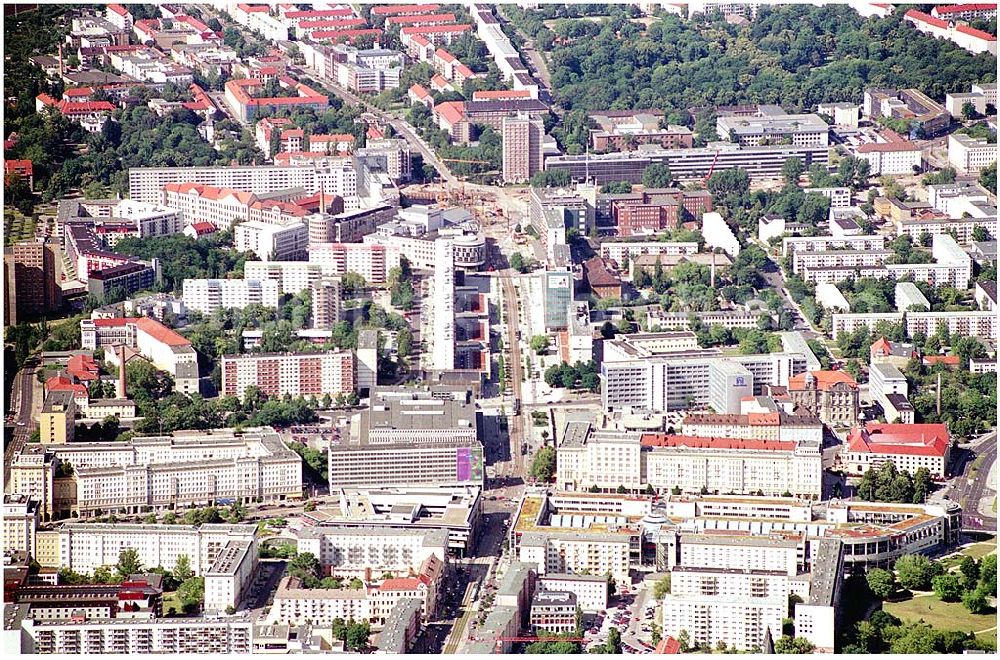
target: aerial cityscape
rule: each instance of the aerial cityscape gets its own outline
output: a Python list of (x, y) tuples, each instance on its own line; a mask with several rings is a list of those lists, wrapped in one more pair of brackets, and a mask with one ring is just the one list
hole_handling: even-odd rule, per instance
[(4, 650), (6, 654), (768, 654), (997, 653), (997, 4), (843, 2), (397, 3), (241, 3), (218, 0), (193, 4), (4, 4)]

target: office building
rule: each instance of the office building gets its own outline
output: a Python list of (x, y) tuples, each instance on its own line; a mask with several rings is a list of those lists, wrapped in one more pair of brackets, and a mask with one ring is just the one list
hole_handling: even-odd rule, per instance
[(356, 382), (359, 392), (367, 393), (377, 386), (378, 362), (378, 330), (364, 329), (359, 331), (357, 347), (355, 351), (356, 359)]
[(962, 173), (977, 173), (997, 161), (997, 142), (989, 143), (986, 139), (972, 137), (958, 133), (954, 133), (948, 136), (948, 159), (950, 164)]
[(577, 606), (585, 613), (597, 613), (607, 609), (608, 599), (608, 581), (606, 576), (600, 575), (591, 575), (549, 573), (539, 577), (538, 586), (542, 591), (571, 593), (575, 596)]
[(556, 591), (540, 590), (535, 593), (531, 603), (529, 625), (534, 632), (543, 631), (547, 633), (562, 634), (575, 634), (577, 630), (577, 599), (574, 593), (566, 591)]
[(349, 351), (280, 353), (264, 354), (260, 353), (228, 355), (222, 356), (222, 396), (242, 396), (247, 387), (253, 386), (268, 397), (323, 397), (324, 393), (333, 396), (354, 392), (355, 380), (353, 354)]
[(753, 396), (753, 374), (744, 366), (734, 362), (719, 361), (709, 364), (709, 406), (718, 413), (734, 414), (740, 412), (741, 402), (745, 397)]
[(569, 323), (569, 315), (574, 296), (573, 272), (558, 270), (545, 270), (540, 273), (543, 289), (543, 306), (546, 331), (566, 329)]
[(704, 148), (663, 150), (655, 147), (643, 147), (636, 151), (602, 154), (549, 156), (545, 162), (545, 170), (567, 170), (572, 181), (579, 182), (589, 181), (599, 185), (619, 181), (628, 181), (635, 184), (641, 183), (643, 173), (650, 164), (659, 163), (666, 164), (675, 179), (684, 183), (704, 180), (710, 173), (738, 167), (746, 170), (753, 181), (771, 181), (780, 179), (782, 167), (788, 159), (798, 158), (808, 170), (814, 164), (827, 165), (829, 159), (828, 148), (824, 146), (774, 146), (744, 147), (720, 142)]
[(501, 129), (503, 150), (502, 155), (502, 175), (505, 183), (523, 183), (528, 181), (533, 175), (542, 170), (543, 161), (542, 150), (545, 133), (542, 120), (525, 115), (502, 118)]
[(590, 113), (590, 117), (600, 128), (590, 130), (591, 149), (595, 152), (620, 151), (632, 146), (651, 144), (667, 149), (688, 148), (693, 147), (693, 134), (687, 127), (674, 125), (660, 126), (661, 117), (651, 112), (626, 110), (594, 112)]
[(950, 126), (951, 118), (945, 108), (928, 97), (917, 89), (892, 90), (871, 88), (864, 91), (863, 110), (865, 116), (875, 120), (880, 117), (885, 117), (909, 121), (911, 138), (920, 130), (924, 137), (932, 137)]
[(332, 502), (320, 504), (316, 510), (303, 514), (322, 528), (382, 528), (408, 530), (443, 529), (448, 532), (448, 551), (458, 556), (467, 556), (475, 542), (482, 511), (481, 490), (475, 486), (440, 487), (426, 486), (422, 487), (362, 488), (350, 488), (334, 489)]
[(869, 390), (874, 401), (881, 406), (886, 420), (891, 423), (914, 424), (914, 409), (907, 399), (908, 393), (908, 384), (906, 378), (898, 368), (891, 364), (871, 364), (869, 371)]
[(207, 316), (220, 309), (245, 308), (253, 303), (265, 307), (278, 308), (279, 290), (278, 283), (272, 280), (242, 279), (186, 279), (183, 283), (182, 298), (187, 309)]
[(725, 355), (714, 349), (705, 349), (698, 351), (680, 352), (648, 358), (602, 363), (601, 371), (602, 405), (608, 411), (622, 410), (628, 408), (661, 412), (708, 406), (709, 367), (712, 362), (723, 360), (733, 361), (747, 368), (753, 375), (754, 394), (760, 394), (765, 385), (787, 385), (790, 377), (806, 370), (806, 357), (797, 353), (777, 353), (757, 355)]
[(739, 414), (691, 413), (685, 416), (682, 422), (682, 433), (687, 436), (763, 440), (775, 440), (795, 442), (801, 441), (820, 442), (823, 436), (823, 424), (819, 418), (809, 414), (791, 413), (776, 407), (765, 412), (750, 411)]
[(949, 459), (951, 439), (945, 424), (868, 424), (853, 428), (847, 440), (847, 445), (839, 460), (850, 474), (861, 474), (886, 462), (893, 462), (898, 470), (905, 470), (913, 474), (918, 468), (926, 468), (933, 478), (945, 478)]
[(361, 486), (376, 483), (386, 486), (455, 485), (482, 485), (484, 477), (483, 449), (478, 437), (478, 421), (472, 392), (437, 387), (422, 389), (398, 388), (379, 388), (372, 394), (369, 408), (361, 413), (359, 423), (349, 439), (331, 445), (329, 451), (329, 480), (331, 487)]
[(105, 359), (115, 368), (120, 363), (119, 346), (133, 349), (159, 369), (170, 373), (174, 378), (176, 391), (187, 394), (199, 392), (199, 379), (197, 354), (189, 341), (157, 320), (146, 317), (108, 318), (86, 319), (80, 321), (81, 335), (81, 348), (92, 351), (101, 348), (112, 348), (105, 351)]
[(779, 108), (775, 108), (776, 112), (767, 111), (761, 116), (750, 117), (722, 115), (717, 118), (716, 130), (721, 139), (752, 147), (785, 142), (798, 146), (829, 145), (829, 127), (817, 114), (807, 114), (787, 115)]
[(789, 378), (787, 388), (788, 394), (796, 406), (800, 406), (817, 416), (826, 424), (839, 427), (850, 426), (856, 423), (859, 409), (859, 389), (856, 381), (844, 371), (825, 371), (807, 371)]

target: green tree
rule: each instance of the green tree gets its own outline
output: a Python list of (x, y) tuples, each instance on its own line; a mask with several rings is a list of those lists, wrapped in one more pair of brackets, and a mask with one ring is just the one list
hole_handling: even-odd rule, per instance
[(537, 355), (543, 355), (547, 352), (549, 345), (549, 338), (544, 335), (536, 335), (531, 338), (529, 346)]
[(660, 163), (653, 163), (644, 170), (642, 177), (642, 183), (645, 188), (665, 188), (670, 186), (673, 180), (671, 172), (667, 165)]
[(556, 452), (554, 448), (546, 446), (539, 449), (532, 462), (529, 475), (537, 481), (548, 482), (554, 478), (556, 470)]
[(318, 559), (312, 553), (299, 553), (288, 565), (287, 572), (288, 574), (302, 579), (304, 585), (309, 589), (318, 582), (322, 572), (322, 568)]
[(511, 268), (517, 271), (522, 273), (527, 272), (525, 263), (524, 258), (519, 252), (515, 252), (510, 256), (509, 260), (509, 264)]
[(980, 172), (979, 183), (988, 190), (996, 194), (997, 190), (997, 184), (996, 180), (997, 172), (997, 163), (995, 161)]
[(178, 598), (185, 611), (189, 613), (194, 612), (204, 601), (204, 577), (191, 577), (181, 583), (176, 592)]
[(655, 583), (653, 589), (653, 595), (656, 600), (661, 600), (666, 595), (670, 593), (671, 587), (671, 576), (668, 572), (666, 575)]
[(177, 558), (172, 574), (173, 578), (179, 583), (183, 583), (195, 575), (192, 569), (191, 569), (189, 556), (185, 554), (181, 554)]
[(632, 192), (632, 184), (627, 181), (620, 181), (616, 182), (611, 182), (603, 185), (601, 189), (601, 193), (606, 194), (627, 194)]
[(955, 602), (961, 599), (963, 591), (961, 581), (959, 577), (953, 574), (943, 574), (934, 577), (931, 582), (934, 593), (940, 599), (945, 602)]
[(896, 561), (894, 569), (898, 577), (899, 582), (904, 588), (914, 590), (926, 590), (930, 587), (932, 579), (943, 571), (941, 566), (937, 563), (922, 555), (909, 554), (902, 557)]
[(895, 590), (895, 576), (889, 571), (877, 568), (869, 571), (866, 576), (867, 583), (871, 591), (879, 598), (884, 600), (892, 595)]
[(143, 566), (137, 550), (133, 548), (126, 548), (121, 551), (119, 555), (119, 560), (116, 566), (118, 574), (122, 580), (126, 579), (128, 576), (142, 572)]
[(975, 558), (968, 556), (964, 556), (960, 565), (959, 570), (963, 579), (963, 583), (968, 590), (974, 588), (979, 579), (979, 575), (980, 571), (979, 566)]
[(972, 614), (983, 614), (989, 610), (989, 604), (986, 590), (982, 588), (977, 588), (973, 590), (965, 592), (961, 599), (964, 607)]
[(792, 158), (786, 160), (782, 167), (782, 177), (787, 185), (798, 186), (799, 180), (805, 169), (801, 160), (797, 158)]
[(791, 637), (787, 635), (783, 635), (774, 642), (775, 653), (780, 654), (810, 654), (816, 648), (808, 639), (800, 637)]
[(356, 651), (361, 651), (368, 648), (369, 637), (371, 633), (368, 621), (363, 621), (359, 623), (354, 623), (348, 626), (346, 634), (346, 644), (349, 649)]

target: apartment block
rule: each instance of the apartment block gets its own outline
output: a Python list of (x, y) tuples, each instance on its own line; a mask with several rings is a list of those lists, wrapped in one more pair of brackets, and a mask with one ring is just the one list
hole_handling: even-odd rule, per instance
[(683, 418), (681, 429), (683, 436), (710, 437), (755, 440), (773, 440), (791, 442), (821, 442), (823, 435), (823, 423), (817, 416), (800, 412), (790, 413), (780, 410), (764, 412), (747, 412), (740, 414), (690, 413)]
[(27, 654), (49, 654), (112, 653), (116, 654), (183, 653), (249, 654), (252, 648), (251, 639), (253, 624), (249, 619), (236, 619), (222, 620), (197, 618), (141, 620), (120, 619), (71, 621), (38, 621), (27, 619), (22, 622), (21, 652)]
[(115, 565), (122, 550), (132, 548), (138, 552), (140, 560), (145, 566), (161, 566), (172, 570), (180, 556), (186, 556), (195, 575), (204, 576), (212, 570), (223, 551), (232, 542), (252, 543), (256, 557), (256, 526), (251, 524), (234, 525), (222, 524), (206, 524), (195, 527), (183, 525), (97, 524), (67, 523), (53, 530), (38, 531), (39, 544), (45, 542), (54, 549), (52, 553), (39, 553), (37, 560), (45, 567), (64, 567), (82, 573), (91, 573), (98, 567)]
[(3, 505), (3, 552), (22, 552), (35, 557), (35, 533), (40, 517), (39, 502), (26, 495), (16, 494), (4, 494)]
[(306, 258), (309, 243), (307, 225), (301, 222), (292, 222), (285, 224), (273, 224), (258, 220), (250, 220), (236, 225), (234, 231), (234, 245), (239, 252), (252, 252), (263, 260), (287, 261)]
[(277, 309), (279, 296), (278, 283), (272, 280), (240, 279), (186, 279), (183, 283), (183, 291), (182, 296), (187, 309), (209, 315), (219, 309), (244, 308), (252, 304), (256, 304)]
[(253, 429), (236, 436), (232, 430), (176, 432), (173, 436), (135, 438), (127, 442), (91, 442), (49, 446), (54, 457), (73, 466), (76, 497), (70, 508), (81, 517), (89, 517), (111, 512), (136, 513), (147, 510), (211, 504), (223, 500), (248, 502), (260, 497), (267, 502), (301, 498), (302, 492), (301, 458), (287, 447), (276, 433), (269, 429)]
[(222, 395), (227, 396), (242, 396), (247, 387), (254, 386), (270, 397), (281, 397), (285, 395), (322, 398), (324, 394), (336, 395), (353, 392), (355, 384), (354, 361), (351, 351), (317, 352), (273, 354), (248, 354), (226, 355), (222, 357)]
[(593, 430), (587, 423), (569, 423), (557, 451), (558, 458), (556, 482), (561, 489), (585, 490), (593, 486), (615, 490), (619, 485), (637, 491), (647, 485), (664, 490), (679, 488), (691, 494), (702, 491), (748, 493), (760, 491), (774, 495), (788, 491), (806, 497), (819, 497), (821, 490), (820, 443), (813, 441), (743, 440), (734, 438), (674, 436)]
[(412, 571), (416, 572), (431, 556), (442, 562), (448, 557), (449, 533), (442, 529), (392, 529), (381, 527), (334, 528), (318, 525), (297, 532), (297, 542), (301, 552), (310, 552), (319, 560), (325, 574), (341, 576), (364, 576), (368, 570), (375, 575), (380, 575), (384, 572), (405, 575)]
[(4, 250), (4, 260), (6, 283), (5, 290), (6, 294), (5, 307), (14, 312), (11, 316), (10, 323), (16, 323), (18, 319), (32, 319), (58, 308), (61, 304), (61, 291), (58, 285), (58, 269), (55, 245), (40, 241), (22, 241)]
[(544, 591), (565, 592), (572, 593), (576, 598), (576, 605), (585, 613), (596, 613), (607, 609), (608, 599), (608, 581), (606, 576), (598, 575), (548, 573), (539, 577), (538, 584), (540, 589)]
[(543, 168), (542, 149), (545, 133), (541, 119), (524, 116), (504, 117), (501, 123), (501, 131), (503, 147), (503, 162), (502, 175), (505, 183), (524, 183)]

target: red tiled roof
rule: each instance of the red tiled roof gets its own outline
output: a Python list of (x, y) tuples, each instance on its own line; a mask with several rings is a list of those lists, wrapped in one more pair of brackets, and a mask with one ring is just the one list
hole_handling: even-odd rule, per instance
[(923, 357), (923, 364), (928, 365), (935, 365), (940, 364), (948, 366), (958, 366), (960, 363), (960, 358), (956, 355), (932, 355)]
[(119, 15), (124, 16), (128, 14), (128, 11), (124, 7), (119, 4), (108, 4), (107, 9)]
[[(829, 390), (832, 386), (842, 383), (849, 385), (853, 389), (857, 389), (858, 385), (854, 378), (844, 371), (830, 370), (808, 372), (815, 378), (817, 389), (824, 391)], [(790, 377), (788, 385), (790, 390), (800, 390), (805, 388), (805, 373)]]
[(353, 30), (316, 30), (311, 33), (311, 38), (315, 40), (328, 39), (336, 42), (338, 41), (347, 40), (370, 35), (374, 36), (377, 41), (382, 33), (382, 29), (355, 29)]
[(401, 34), (412, 35), (435, 34), (457, 33), (464, 32), (471, 30), (471, 24), (459, 24), (455, 25), (421, 26), (415, 26), (405, 27), (401, 29)]
[(909, 142), (905, 141), (903, 142), (871, 143), (862, 145), (856, 148), (858, 153), (899, 152), (903, 152), (920, 151), (920, 148)]
[(408, 91), (419, 99), (423, 100), (424, 99), (431, 98), (430, 92), (420, 84), (415, 84), (410, 87)]
[(460, 101), (451, 101), (438, 104), (434, 108), (434, 113), (439, 115), (446, 121), (451, 124), (455, 124), (463, 120), (464, 116), (464, 103)]
[(459, 63), (455, 68), (456, 74), (460, 75), (468, 79), (474, 76), (474, 72), (468, 67), (464, 63)]
[(435, 74), (430, 81), (433, 87), (443, 88), (449, 85), (449, 81), (439, 74)]
[(415, 5), (391, 5), (374, 7), (371, 12), (374, 16), (386, 16), (407, 13), (428, 13), (438, 11), (441, 5), (435, 4), (417, 4)]
[(102, 111), (113, 111), (116, 107), (107, 101), (70, 102), (63, 101), (59, 104), (61, 112), (65, 114), (88, 113)]
[(963, 33), (985, 41), (996, 41), (996, 37), (984, 31), (962, 24), (956, 25), (956, 30)]
[(182, 336), (154, 319), (143, 317), (136, 320), (136, 327), (158, 342), (172, 346), (190, 346), (190, 341), (186, 339)]
[(410, 578), (392, 578), (384, 580), (379, 587), (379, 591), (415, 591), (419, 589), (422, 584), (426, 584), (419, 578), (414, 577)]
[(204, 221), (199, 221), (187, 225), (192, 228), (198, 236), (215, 232), (217, 229), (214, 224)]
[(530, 98), (530, 90), (483, 90), (473, 92), (473, 101), (484, 100), (503, 100), (521, 98)]
[(335, 30), (347, 28), (354, 28), (367, 25), (367, 22), (362, 18), (353, 18), (351, 19), (338, 19), (307, 21), (299, 23), (299, 30), (319, 30), (325, 28), (331, 30)]
[(376, 126), (372, 125), (367, 129), (366, 135), (368, 139), (380, 139), (385, 136), (383, 131)]
[(69, 378), (62, 376), (56, 376), (46, 381), (44, 389), (48, 392), (72, 392), (75, 397), (89, 397), (89, 391), (86, 385), (72, 382)]
[(340, 9), (314, 10), (306, 11), (290, 11), (285, 13), (285, 18), (292, 19), (299, 18), (303, 19), (314, 18), (326, 18), (350, 16), (354, 15), (353, 9), (347, 8), (342, 8)]
[(997, 4), (957, 4), (953, 5), (936, 6), (933, 10), (938, 15), (956, 13), (962, 13), (968, 11), (982, 11), (997, 10)]
[(455, 22), (456, 16), (452, 13), (444, 13), (442, 14), (426, 14), (411, 16), (398, 16), (390, 17), (386, 20), (386, 24), (391, 25), (420, 24), (427, 24), (433, 22), (442, 23)]
[(456, 57), (444, 49), (439, 47), (434, 54), (437, 58), (445, 62), (453, 62), (458, 61)]
[(265, 5), (258, 5), (238, 4), (239, 8), (248, 13), (256, 13), (267, 12), (269, 11), (269, 7)]
[(914, 9), (912, 9), (906, 12), (905, 17), (916, 21), (925, 23), (938, 28), (947, 29), (948, 27), (948, 22), (919, 11)]
[(886, 454), (940, 456), (944, 456), (948, 448), (950, 438), (947, 426), (943, 424), (869, 424), (865, 427), (855, 427), (848, 436), (848, 450), (855, 452)]
[(106, 318), (102, 319), (94, 319), (93, 322), (94, 326), (98, 328), (106, 327), (123, 327), (130, 323), (135, 322), (135, 318)]
[(314, 143), (345, 142), (351, 142), (355, 141), (355, 137), (350, 134), (320, 134), (310, 136), (309, 140), (310, 146)]
[(281, 132), (281, 139), (304, 138), (304, 129), (288, 129)]
[(32, 176), (33, 174), (33, 162), (30, 160), (4, 160), (5, 172), (6, 174), (17, 173)]
[(660, 641), (656, 646), (654, 652), (656, 654), (680, 654), (680, 642), (671, 636), (667, 636)]
[(94, 93), (93, 88), (87, 87), (81, 87), (79, 88), (74, 88), (68, 89), (64, 91), (64, 96), (69, 97), (75, 97), (88, 96)]
[(641, 438), (641, 446), (646, 447), (669, 447), (703, 449), (763, 450), (770, 451), (784, 451), (789, 452), (795, 449), (796, 443), (792, 441), (762, 440), (751, 440), (731, 438), (704, 437), (660, 434), (643, 434)]

